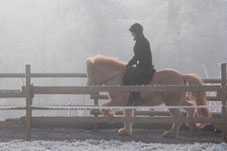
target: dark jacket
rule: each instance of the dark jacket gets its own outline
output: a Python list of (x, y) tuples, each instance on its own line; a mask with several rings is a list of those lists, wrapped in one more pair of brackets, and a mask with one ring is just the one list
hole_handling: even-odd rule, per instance
[(129, 61), (127, 66), (131, 66), (135, 64), (136, 64), (136, 68), (137, 67), (147, 70), (152, 68), (152, 55), (151, 53), (149, 41), (143, 36), (145, 35), (139, 35), (141, 36), (137, 36), (135, 39), (136, 42), (134, 48), (134, 54), (133, 58)]

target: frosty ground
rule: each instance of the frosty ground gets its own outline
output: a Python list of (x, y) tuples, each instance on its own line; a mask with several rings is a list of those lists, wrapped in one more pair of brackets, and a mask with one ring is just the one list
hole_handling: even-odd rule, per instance
[(156, 150), (156, 151), (160, 150), (161, 151), (166, 150), (170, 151), (171, 150), (177, 150), (181, 151), (185, 150), (198, 151), (226, 151), (227, 149), (227, 145), (223, 143), (219, 144), (205, 143), (181, 144), (169, 144), (153, 143), (133, 142), (135, 141), (129, 142), (124, 142), (117, 140), (108, 140), (110, 141), (102, 140), (98, 140), (91, 139), (83, 141), (73, 140), (72, 142), (62, 141), (41, 141), (23, 142), (15, 140), (13, 141), (8, 142), (0, 143), (0, 150), (3, 151), (11, 150), (26, 151), (45, 151), (54, 150), (58, 151), (67, 150), (73, 150), (78, 151), (76, 150), (85, 151), (103, 151), (101, 150), (110, 151), (147, 151)]
[(161, 129), (134, 129), (132, 136), (118, 136), (116, 133), (117, 129), (99, 130), (100, 131), (90, 130), (82, 130), (66, 128), (36, 128), (32, 130), (32, 142), (24, 142), (25, 134), (24, 129), (0, 129), (0, 150), (3, 151), (10, 150), (29, 151), (40, 150), (44, 151), (49, 150), (81, 150), (79, 151), (102, 150), (112, 151), (119, 150), (140, 150), (144, 151), (153, 150), (208, 150), (223, 151), (227, 150), (227, 144), (222, 142), (222, 136), (220, 132), (215, 132), (203, 130), (194, 131), (188, 130), (181, 130), (178, 138), (162, 138), (161, 135), (165, 130)]

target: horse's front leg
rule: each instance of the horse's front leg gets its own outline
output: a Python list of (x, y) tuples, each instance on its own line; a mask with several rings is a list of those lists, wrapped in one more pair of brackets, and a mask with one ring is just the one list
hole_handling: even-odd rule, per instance
[[(103, 109), (102, 110), (102, 114), (106, 117), (114, 117), (115, 116), (115, 112), (111, 110)], [(102, 105), (104, 106), (114, 106), (114, 104), (112, 100), (111, 101), (105, 104)]]
[[(125, 106), (127, 103), (128, 97), (128, 93), (109, 93), (109, 95), (110, 101), (107, 103), (102, 105), (105, 106)], [(103, 109), (102, 112), (103, 115), (109, 117), (113, 117), (115, 114), (115, 112), (111, 110)]]
[[(124, 128), (119, 129), (118, 131), (118, 135), (131, 135), (132, 133), (132, 123), (129, 122), (125, 122), (124, 124)], [(127, 119), (129, 117), (134, 117), (134, 110), (128, 109), (126, 110), (124, 110), (124, 115)]]
[[(103, 105), (104, 106), (125, 106), (128, 102), (128, 93), (111, 93), (110, 95), (109, 93), (110, 100), (109, 102)], [(132, 131), (132, 123), (124, 123), (124, 128), (119, 129), (118, 132), (119, 135), (131, 135)], [(115, 112), (114, 112), (110, 110), (103, 109), (102, 112), (104, 116), (113, 117)], [(133, 117), (134, 115), (134, 110), (124, 110), (124, 116), (127, 117)]]

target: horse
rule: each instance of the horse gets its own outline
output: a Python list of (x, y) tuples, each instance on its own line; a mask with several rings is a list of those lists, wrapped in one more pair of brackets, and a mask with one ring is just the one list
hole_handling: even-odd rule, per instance
[[(124, 74), (126, 70), (126, 63), (115, 58), (105, 56), (101, 55), (95, 55), (97, 56), (87, 58), (85, 64), (86, 62), (87, 86), (98, 85), (110, 86), (113, 85), (122, 85), (122, 79)], [(184, 92), (173, 91), (169, 92), (141, 92), (141, 96), (144, 100), (146, 102), (145, 106), (157, 106), (163, 104), (163, 103), (167, 106), (188, 106), (203, 105), (207, 105), (206, 97), (206, 93), (204, 91), (194, 92)], [(204, 84), (200, 77), (194, 74), (183, 74), (175, 70), (171, 69), (165, 69), (156, 71), (151, 82), (150, 81), (149, 85), (195, 85), (200, 86)], [(126, 106), (128, 102), (129, 92), (108, 92), (109, 101), (102, 106)], [(185, 108), (188, 117), (210, 117), (211, 115), (210, 111), (206, 108), (197, 108), (197, 112), (195, 108)], [(182, 124), (178, 122), (174, 122), (170, 130), (163, 133), (162, 137), (171, 137), (175, 138), (178, 136), (179, 130)], [(132, 123), (124, 123), (124, 127), (118, 130), (118, 135), (132, 135)], [(183, 115), (178, 108), (173, 108), (169, 110), (170, 115), (174, 117), (182, 117)], [(103, 116), (111, 117), (115, 116), (114, 111), (102, 109)], [(134, 117), (134, 110), (128, 109), (124, 111), (124, 117)], [(196, 123), (197, 127), (201, 128), (206, 125), (201, 123)], [(196, 126), (193, 124), (188, 124), (188, 125), (191, 128)]]

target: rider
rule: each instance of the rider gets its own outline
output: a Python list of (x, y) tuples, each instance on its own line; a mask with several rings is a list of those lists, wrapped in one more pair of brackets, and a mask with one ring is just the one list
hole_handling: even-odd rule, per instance
[[(134, 55), (127, 65), (126, 64), (127, 69), (124, 75), (123, 80), (123, 85), (141, 85), (148, 84), (152, 79), (153, 75), (155, 71), (153, 66), (152, 63), (152, 55), (151, 53), (149, 41), (144, 37), (143, 32), (143, 28), (141, 24), (137, 23), (136, 23), (131, 26), (129, 30), (134, 38), (135, 42), (136, 40), (134, 47), (133, 52), (134, 50)], [(142, 105), (145, 103), (142, 99), (139, 92), (131, 92), (129, 96), (128, 106), (135, 105)], [(134, 68), (133, 64), (134, 65), (136, 66)]]

